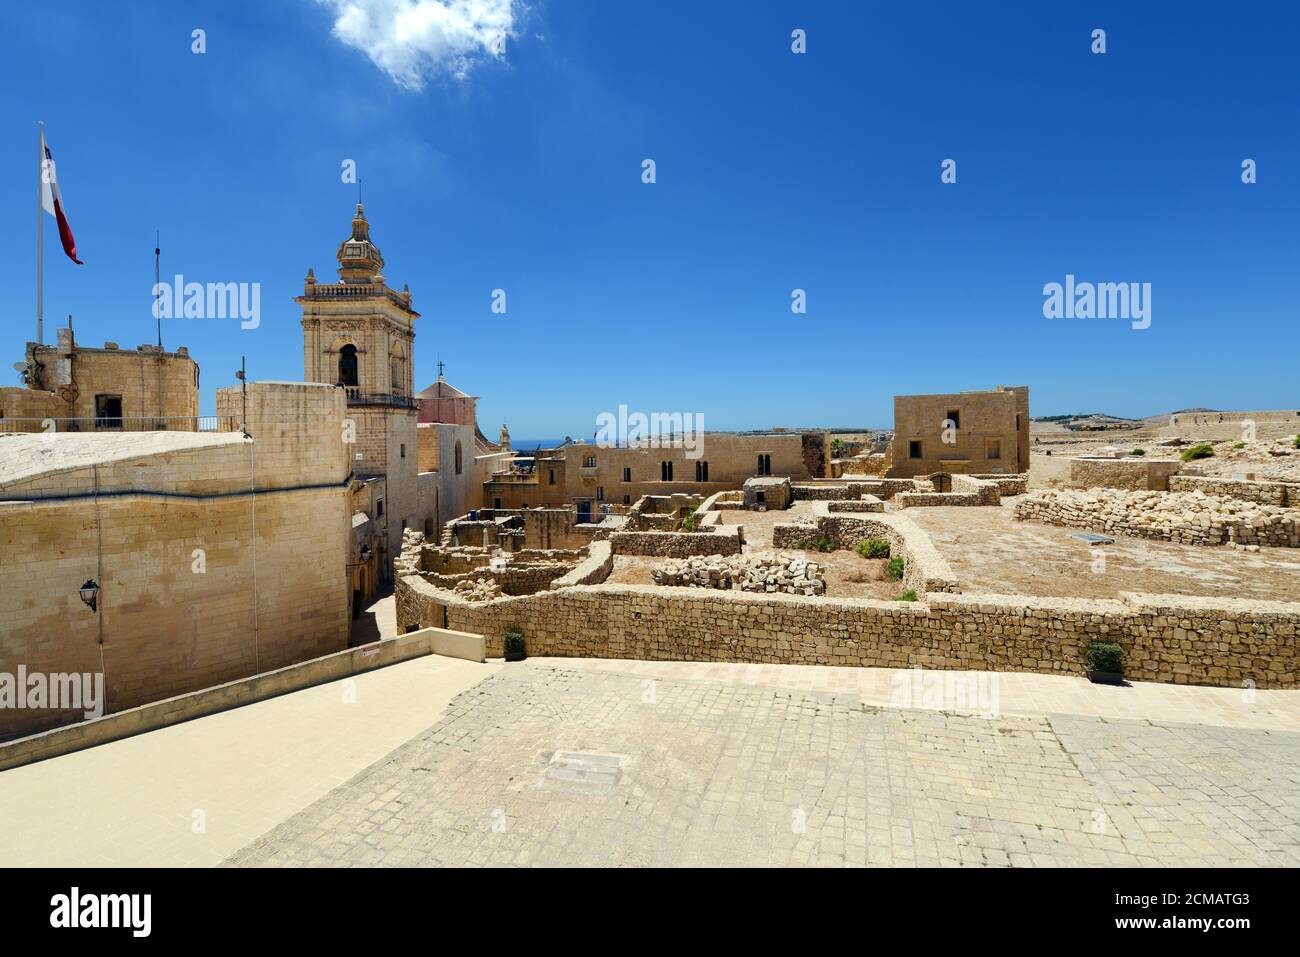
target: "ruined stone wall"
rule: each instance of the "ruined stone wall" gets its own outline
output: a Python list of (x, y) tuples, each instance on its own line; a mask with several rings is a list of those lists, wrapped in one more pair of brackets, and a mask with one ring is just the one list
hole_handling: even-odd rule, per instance
[(1262, 505), (1238, 499), (1192, 493), (1127, 491), (1114, 489), (1094, 489), (1090, 491), (1042, 490), (1020, 500), (1015, 507), (1015, 518), (1068, 527), (1084, 528), (1099, 532), (1197, 545), (1234, 544), (1281, 547), (1300, 547), (1300, 509)]
[(452, 601), (444, 606), (421, 580), (408, 577), (398, 589), (399, 624), (434, 624), (425, 617), (447, 618), (452, 628), (485, 635), (488, 656), (501, 656), (505, 630), (521, 629), (530, 655), (640, 659), (813, 664), (900, 668), (967, 669), (1083, 675), (1086, 645), (1099, 638), (1120, 643), (1129, 679), (1238, 687), (1250, 680), (1258, 688), (1297, 688), (1300, 660), (1296, 638), (1300, 622), (1300, 604), (1128, 594), (1123, 600), (1050, 599), (1001, 595), (933, 595), (923, 602), (890, 602), (633, 585), (607, 585), (559, 589), (522, 598), (505, 598), (476, 605)]
[(874, 495), (865, 495), (862, 499), (856, 500), (832, 501), (827, 503), (827, 510), (832, 513), (843, 512), (859, 512), (876, 513), (884, 511), (884, 503)]
[(1256, 503), (1277, 506), (1300, 506), (1300, 484), (1260, 481), (1240, 481), (1184, 475), (1177, 475), (1169, 479), (1169, 491), (1184, 492), (1200, 491), (1205, 494), (1239, 499)]
[(608, 539), (615, 555), (632, 555), (674, 557), (685, 557), (695, 555), (723, 555), (740, 554), (743, 542), (743, 525), (721, 525), (702, 528), (695, 532), (616, 532), (611, 534)]
[(852, 549), (861, 539), (882, 538), (890, 542), (892, 556), (903, 557), (905, 563), (902, 588), (915, 590), (920, 594), (931, 592), (960, 592), (960, 585), (952, 569), (935, 548), (928, 535), (907, 516), (895, 513), (882, 513), (866, 517), (853, 515), (831, 514), (788, 524), (778, 524), (773, 527), (773, 547), (803, 549), (810, 547), (820, 538), (827, 539), (838, 549)]
[(1135, 457), (1120, 459), (1077, 457), (1069, 460), (1069, 485), (1076, 488), (1106, 487), (1133, 490), (1165, 491), (1170, 489), (1169, 481), (1182, 467), (1181, 460)]

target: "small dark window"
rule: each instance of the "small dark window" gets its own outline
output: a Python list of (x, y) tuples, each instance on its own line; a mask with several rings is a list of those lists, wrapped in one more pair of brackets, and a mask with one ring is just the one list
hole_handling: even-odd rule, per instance
[(377, 501), (376, 506), (376, 518), (383, 517), (384, 513), (384, 503), (382, 499)]
[(661, 481), (670, 482), (673, 480), (673, 461), (661, 461)]
[(625, 467), (623, 470), (623, 482), (628, 483), (632, 481), (632, 471), (630, 467)]
[(406, 448), (404, 442), (400, 446), (400, 458), (405, 458), (405, 454)]
[(708, 482), (708, 461), (696, 461), (696, 482)]
[(604, 486), (598, 486), (597, 491), (597, 501), (604, 501), (605, 497)]
[(757, 474), (761, 476), (771, 475), (771, 456), (767, 453), (760, 453), (757, 458)]
[(951, 425), (947, 422), (943, 423), (945, 428), (960, 429), (960, 410), (956, 409), (951, 409), (947, 411), (946, 419), (950, 421)]
[(498, 497), (494, 499), (494, 509), (501, 509), (502, 505), (501, 504), (501, 499)]
[(120, 395), (96, 395), (96, 429), (122, 429), (122, 401)]
[(555, 473), (554, 469), (549, 469), (549, 485), (556, 485), (556, 480)]
[(583, 468), (595, 468), (597, 464), (595, 456), (586, 456), (583, 461)]
[(462, 447), (460, 441), (457, 441), (454, 448), (454, 466), (455, 474), (462, 474)]
[(909, 440), (909, 459), (919, 459), (923, 458), (922, 451), (922, 442), (918, 440)]
[(626, 494), (623, 497), (623, 504), (627, 505), (630, 504), (630, 495)]

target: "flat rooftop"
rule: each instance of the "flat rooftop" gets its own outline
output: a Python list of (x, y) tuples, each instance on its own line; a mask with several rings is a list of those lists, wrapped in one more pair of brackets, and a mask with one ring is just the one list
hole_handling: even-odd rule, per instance
[(185, 450), (216, 447), (244, 443), (243, 432), (158, 431), (154, 432), (114, 432), (0, 433), (0, 487), (37, 478), (43, 475), (84, 468), (93, 465)]

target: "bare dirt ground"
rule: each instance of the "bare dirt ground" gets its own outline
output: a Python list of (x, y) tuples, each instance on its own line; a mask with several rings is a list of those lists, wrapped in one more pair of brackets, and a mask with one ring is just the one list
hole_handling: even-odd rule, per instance
[(1104, 569), (1096, 568), (1094, 547), (1069, 536), (1085, 531), (1014, 520), (1011, 506), (1017, 499), (1008, 498), (1001, 507), (947, 507), (907, 509), (906, 514), (925, 530), (960, 579), (963, 591), (1018, 593), (1047, 597), (1116, 597), (1124, 591), (1164, 594), (1236, 597), (1294, 601), (1300, 598), (1300, 549), (1265, 549), (1255, 554), (1222, 547), (1191, 546), (1117, 536), (1114, 543), (1104, 546)]

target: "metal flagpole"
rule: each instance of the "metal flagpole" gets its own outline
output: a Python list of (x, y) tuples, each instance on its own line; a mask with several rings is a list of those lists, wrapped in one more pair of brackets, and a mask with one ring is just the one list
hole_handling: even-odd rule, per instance
[(43, 187), (45, 165), (43, 127), (43, 121), (39, 121), (38, 199), (37, 267), (37, 344), (43, 344)]

